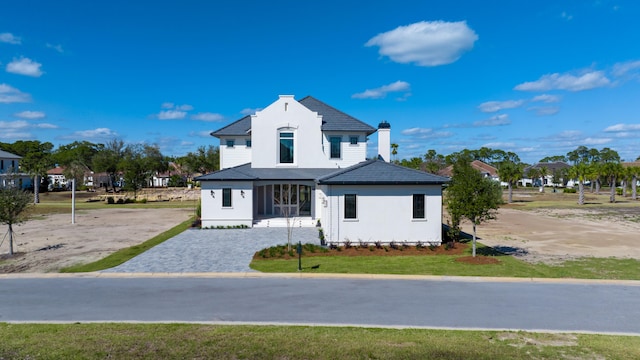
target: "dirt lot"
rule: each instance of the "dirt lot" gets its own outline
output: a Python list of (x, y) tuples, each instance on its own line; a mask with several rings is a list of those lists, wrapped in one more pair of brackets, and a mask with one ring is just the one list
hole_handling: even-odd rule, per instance
[[(640, 259), (640, 205), (633, 207), (608, 207), (584, 209), (541, 209), (525, 211), (507, 207), (500, 209), (497, 219), (479, 225), (477, 229), (480, 242), (531, 262), (555, 263), (581, 257), (611, 257)], [(463, 226), (463, 231), (471, 233), (473, 228), (466, 222)]]
[(188, 219), (193, 213), (193, 209), (180, 208), (142, 209), (107, 208), (96, 210), (81, 210), (76, 213), (76, 224), (71, 224), (71, 214), (56, 214), (41, 216), (14, 227), (15, 233), (14, 251), (19, 254), (5, 261), (9, 250), (9, 240), (6, 236), (7, 226), (0, 227), (0, 273), (29, 272), (55, 272), (64, 267), (80, 263), (89, 263), (100, 259), (120, 249), (141, 243), (159, 234)]

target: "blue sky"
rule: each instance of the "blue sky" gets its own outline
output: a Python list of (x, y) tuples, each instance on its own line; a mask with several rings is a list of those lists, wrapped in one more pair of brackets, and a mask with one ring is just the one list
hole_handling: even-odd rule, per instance
[(294, 94), (298, 100), (308, 94), (374, 126), (384, 119), (392, 124), (392, 141), (399, 144), (399, 158), (419, 156), (432, 148), (443, 154), (484, 146), (516, 152), (525, 162), (535, 162), (548, 155), (563, 155), (581, 145), (618, 150), (622, 158), (630, 162), (640, 155), (640, 2), (631, 0), (503, 1), (153, 1), (6, 1), (0, 7), (0, 142), (35, 139), (61, 145), (77, 140), (104, 142), (117, 137), (129, 142), (157, 143), (166, 155), (183, 155), (201, 145), (217, 144), (208, 133), (270, 104), (281, 94)]

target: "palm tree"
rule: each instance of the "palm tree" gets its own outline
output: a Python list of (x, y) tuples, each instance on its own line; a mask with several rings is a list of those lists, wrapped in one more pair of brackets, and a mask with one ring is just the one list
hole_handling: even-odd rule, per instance
[(623, 169), (620, 163), (614, 162), (608, 162), (610, 163), (605, 163), (603, 167), (602, 166), (603, 174), (609, 179), (610, 193), (610, 202), (615, 204), (616, 187), (617, 179), (623, 171)]
[(498, 173), (500, 180), (506, 182), (508, 186), (508, 203), (512, 203), (512, 188), (515, 183), (522, 177), (522, 168), (520, 164), (517, 164), (511, 161), (504, 161), (499, 164)]
[(541, 183), (540, 192), (544, 193), (544, 186), (546, 181), (546, 177), (548, 174), (548, 170), (546, 166), (543, 166), (539, 168), (539, 174), (541, 178)]
[(634, 166), (627, 168), (629, 170), (627, 170), (631, 178), (631, 186), (632, 192), (631, 197), (633, 200), (637, 200), (637, 185), (638, 179), (640, 175), (640, 167)]
[(398, 149), (399, 145), (397, 143), (393, 143), (390, 145), (392, 149), (392, 152), (391, 152), (394, 157), (394, 162), (397, 161), (396, 155), (398, 154)]
[(584, 205), (585, 196), (584, 193), (584, 183), (589, 173), (589, 166), (584, 163), (578, 163), (569, 169), (569, 175), (573, 178), (578, 180), (579, 193), (578, 202), (579, 205)]
[(538, 168), (532, 167), (530, 167), (527, 172), (526, 176), (530, 179), (532, 180), (532, 187), (533, 187), (535, 182), (534, 180), (540, 177), (540, 173)]

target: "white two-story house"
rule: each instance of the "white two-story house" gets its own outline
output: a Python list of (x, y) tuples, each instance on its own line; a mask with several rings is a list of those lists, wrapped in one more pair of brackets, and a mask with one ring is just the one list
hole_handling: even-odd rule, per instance
[[(327, 242), (338, 243), (346, 241), (383, 242), (397, 241), (440, 243), (442, 239), (442, 185), (449, 179), (389, 163), (390, 151), (390, 124), (382, 121), (377, 129), (312, 97), (306, 97), (298, 101), (289, 95), (281, 95), (278, 100), (253, 115), (246, 116), (210, 134), (220, 140), (220, 170), (196, 178), (202, 185), (202, 227), (238, 225), (253, 226), (258, 223), (284, 224), (275, 219), (294, 218), (299, 224), (314, 225), (320, 222)], [(366, 160), (368, 137), (378, 131), (379, 157)]]
[(22, 189), (30, 187), (32, 183), (29, 174), (19, 173), (19, 162), (21, 158), (20, 156), (1, 150), (0, 151), (0, 187), (12, 186), (16, 186)]

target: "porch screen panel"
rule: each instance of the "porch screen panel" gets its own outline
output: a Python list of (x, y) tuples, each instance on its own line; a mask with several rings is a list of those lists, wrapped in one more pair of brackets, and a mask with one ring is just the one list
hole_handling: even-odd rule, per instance
[(345, 194), (344, 197), (344, 218), (347, 219), (356, 219), (357, 217), (357, 198), (355, 194)]

